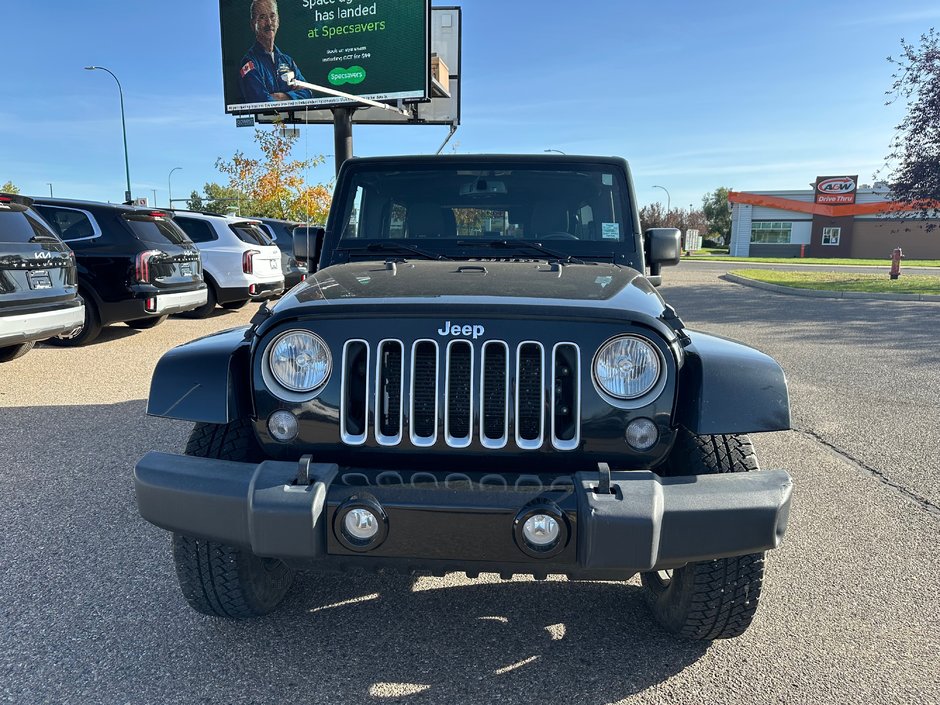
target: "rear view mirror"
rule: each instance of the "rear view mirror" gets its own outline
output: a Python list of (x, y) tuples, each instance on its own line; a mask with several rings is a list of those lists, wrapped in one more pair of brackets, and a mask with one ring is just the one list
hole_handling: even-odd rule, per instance
[(681, 232), (675, 228), (652, 228), (645, 231), (644, 237), (646, 253), (646, 261), (650, 269), (650, 274), (656, 276), (660, 275), (660, 267), (665, 266), (671, 266), (679, 264), (681, 253)]
[(325, 230), (321, 227), (298, 227), (293, 230), (293, 255), (296, 260), (307, 263), (310, 272), (316, 271), (323, 245)]

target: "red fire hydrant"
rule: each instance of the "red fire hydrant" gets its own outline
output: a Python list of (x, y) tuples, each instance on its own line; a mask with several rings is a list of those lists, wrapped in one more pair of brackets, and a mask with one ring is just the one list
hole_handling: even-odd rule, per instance
[(904, 256), (900, 247), (896, 247), (893, 251), (891, 257), (891, 267), (889, 275), (891, 280), (895, 280), (899, 278), (900, 274), (900, 266), (901, 260)]

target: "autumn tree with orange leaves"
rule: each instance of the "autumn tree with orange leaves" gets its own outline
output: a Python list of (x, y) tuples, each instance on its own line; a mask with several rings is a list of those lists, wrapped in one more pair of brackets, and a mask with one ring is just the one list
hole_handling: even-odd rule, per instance
[(324, 184), (308, 185), (305, 178), (307, 171), (325, 162), (325, 157), (321, 154), (305, 160), (291, 159), (291, 152), (297, 137), (285, 132), (277, 125), (271, 130), (256, 129), (254, 138), (262, 153), (261, 158), (251, 158), (238, 150), (229, 162), (220, 158), (216, 161), (216, 168), (229, 178), (228, 189), (244, 197), (244, 202), (240, 204), (241, 215), (274, 218), (312, 223), (325, 223), (331, 201), (332, 187)]

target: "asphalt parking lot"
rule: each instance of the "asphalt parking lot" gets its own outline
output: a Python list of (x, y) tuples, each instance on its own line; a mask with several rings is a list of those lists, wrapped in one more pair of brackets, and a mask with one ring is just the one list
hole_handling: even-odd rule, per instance
[(804, 299), (744, 287), (719, 280), (721, 268), (690, 265), (665, 271), (663, 294), (690, 326), (741, 340), (775, 356), (789, 374), (795, 431), (755, 437), (763, 468), (788, 468), (796, 483), (794, 512), (784, 546), (770, 554), (763, 603), (751, 630), (736, 640), (706, 644), (677, 641), (660, 631), (646, 610), (636, 579), (628, 584), (497, 579), (308, 576), (296, 585), (281, 610), (263, 621), (232, 623), (198, 615), (185, 606), (178, 592), (166, 534), (137, 517), (131, 471), (136, 460), (148, 450), (179, 451), (190, 425), (144, 416), (150, 374), (162, 351), (199, 335), (245, 323), (254, 311), (224, 312), (207, 321), (172, 320), (148, 332), (114, 325), (94, 345), (69, 351), (43, 346), (0, 368), (0, 476), (2, 539), (0, 554), (0, 700), (15, 703), (289, 703), (391, 702), (662, 703), (940, 703), (940, 476), (940, 303)]

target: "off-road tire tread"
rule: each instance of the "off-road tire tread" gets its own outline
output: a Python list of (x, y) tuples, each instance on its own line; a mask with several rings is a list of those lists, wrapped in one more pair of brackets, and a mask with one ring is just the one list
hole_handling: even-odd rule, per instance
[[(289, 589), (293, 578), (293, 571), (282, 563), (265, 568), (264, 561), (244, 549), (174, 533), (172, 540), (173, 555), (178, 579), (183, 596), (192, 608), (206, 615), (239, 619), (261, 616), (275, 609)], [(261, 453), (248, 419), (238, 419), (226, 424), (196, 423), (184, 451), (188, 455), (238, 461), (257, 462), (261, 460)], [(270, 580), (262, 585), (259, 593), (257, 584), (251, 579), (259, 571), (266, 571)]]
[[(763, 580), (765, 560), (764, 552), (687, 564), (673, 572), (672, 584), (664, 588), (655, 572), (641, 574), (641, 580), (654, 615), (667, 629), (682, 637), (699, 640), (732, 638), (743, 634), (750, 625), (758, 607)], [(760, 467), (753, 445), (747, 435), (727, 435), (699, 436), (680, 428), (672, 452), (664, 467), (659, 469), (660, 474), (671, 476), (760, 471)]]
[(250, 462), (260, 462), (262, 454), (256, 440), (250, 422), (246, 419), (240, 418), (226, 424), (196, 423), (187, 442), (184, 453), (190, 456), (214, 458)]

